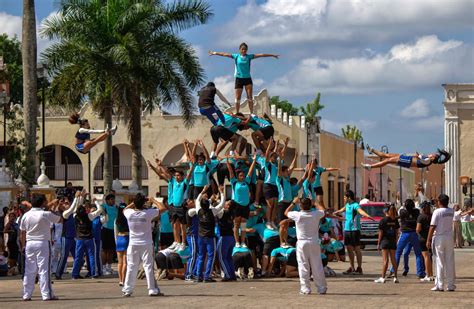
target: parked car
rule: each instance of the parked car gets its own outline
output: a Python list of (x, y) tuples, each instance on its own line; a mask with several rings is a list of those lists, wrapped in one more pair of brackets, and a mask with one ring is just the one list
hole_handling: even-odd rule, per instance
[(378, 226), (381, 219), (385, 216), (384, 211), (384, 206), (387, 204), (383, 202), (368, 202), (370, 203), (360, 204), (361, 208), (372, 217), (376, 220), (374, 221), (364, 217), (361, 217), (361, 248), (364, 248), (368, 244), (377, 244), (378, 238)]

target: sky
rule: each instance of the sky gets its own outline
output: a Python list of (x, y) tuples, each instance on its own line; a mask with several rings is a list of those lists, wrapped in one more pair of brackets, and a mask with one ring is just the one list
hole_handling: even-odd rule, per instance
[[(469, 0), (219, 0), (209, 1), (215, 16), (206, 24), (180, 33), (194, 48), (206, 73), (206, 79), (215, 81), (217, 86), (231, 102), (233, 101), (234, 67), (231, 59), (208, 55), (207, 50), (236, 53), (241, 42), (249, 44), (249, 53), (272, 53), (280, 55), (280, 59), (268, 58), (255, 59), (252, 63), (252, 75), (255, 95), (265, 87), (271, 96), (277, 95), (299, 106), (311, 101), (321, 91), (321, 103), (326, 106), (320, 113), (323, 129), (338, 134), (346, 124), (356, 125), (362, 131), (365, 142), (377, 149), (386, 144), (391, 152), (428, 152), (444, 145), (443, 83), (474, 83), (474, 1)], [(0, 0), (0, 32), (21, 37), (22, 0)], [(58, 1), (36, 0), (37, 21), (39, 28), (42, 20), (56, 13)], [(51, 43), (39, 37), (38, 46), (40, 52)]]

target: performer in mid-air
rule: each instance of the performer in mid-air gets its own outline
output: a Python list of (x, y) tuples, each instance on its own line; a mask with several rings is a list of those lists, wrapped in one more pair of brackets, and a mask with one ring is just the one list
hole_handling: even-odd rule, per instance
[[(90, 125), (87, 119), (81, 119), (79, 113), (74, 113), (69, 118), (69, 122), (72, 124), (79, 124), (80, 127), (75, 136), (76, 140), (75, 147), (78, 152), (85, 154), (87, 153), (94, 147), (99, 143), (103, 141), (110, 135), (114, 135), (117, 129), (117, 125), (112, 128), (107, 127), (103, 130), (96, 130), (90, 129)], [(101, 134), (96, 138), (91, 140), (91, 134)]]

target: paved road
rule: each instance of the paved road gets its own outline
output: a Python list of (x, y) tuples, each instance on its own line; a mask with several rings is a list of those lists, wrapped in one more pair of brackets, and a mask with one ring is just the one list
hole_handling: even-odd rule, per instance
[[(166, 297), (154, 298), (148, 297), (144, 280), (139, 281), (133, 297), (123, 299), (116, 278), (107, 278), (95, 280), (83, 280), (77, 281), (65, 280), (55, 282), (53, 286), (60, 300), (55, 302), (40, 302), (39, 290), (36, 290), (32, 302), (21, 302), (21, 283), (18, 278), (0, 279), (0, 308), (94, 308), (129, 308), (135, 306), (142, 308), (171, 307), (179, 308), (220, 306), (233, 307), (295, 307), (299, 306), (352, 307), (356, 308), (371, 307), (385, 307), (389, 308), (410, 307), (450, 308), (455, 307), (474, 308), (474, 247), (456, 251), (457, 292), (431, 292), (432, 283), (420, 283), (413, 272), (406, 277), (400, 277), (400, 284), (395, 284), (391, 281), (384, 284), (376, 284), (372, 281), (379, 277), (381, 258), (376, 251), (364, 251), (364, 276), (342, 276), (341, 272), (348, 267), (348, 263), (330, 263), (331, 267), (338, 273), (337, 277), (328, 279), (328, 295), (298, 295), (299, 287), (299, 280), (282, 278), (248, 281), (244, 282), (196, 284), (177, 280), (159, 282), (161, 290), (165, 293)], [(413, 255), (410, 261), (411, 270), (415, 269)]]

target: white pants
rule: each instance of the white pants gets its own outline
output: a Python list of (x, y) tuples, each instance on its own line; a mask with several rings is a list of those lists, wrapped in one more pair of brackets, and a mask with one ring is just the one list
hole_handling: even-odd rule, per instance
[(320, 246), (316, 240), (298, 240), (296, 250), (297, 248), (297, 253), (298, 269), (300, 280), (301, 288), (301, 292), (306, 293), (311, 292), (310, 281), (311, 274), (312, 274), (314, 282), (317, 288), (318, 293), (323, 293), (327, 291), (327, 286), (324, 272), (321, 257)]
[(453, 236), (438, 236), (434, 235), (432, 243), (433, 253), (436, 259), (436, 276), (435, 285), (440, 289), (444, 289), (446, 284), (447, 289), (455, 289), (455, 266), (454, 247)]
[(39, 283), (43, 301), (54, 297), (54, 295), (51, 284), (50, 272), (51, 258), (51, 246), (49, 241), (27, 241), (25, 252), (25, 268), (23, 282), (23, 299), (31, 298), (34, 291), (36, 274), (39, 274)]
[(150, 294), (155, 294), (159, 292), (159, 289), (156, 283), (154, 275), (154, 254), (153, 245), (152, 244), (148, 245), (129, 245), (127, 249), (127, 270), (123, 289), (122, 292), (132, 294), (136, 283), (137, 273), (139, 269), (140, 262), (143, 262), (143, 267), (145, 272), (149, 293)]

